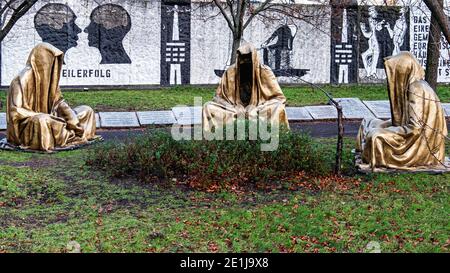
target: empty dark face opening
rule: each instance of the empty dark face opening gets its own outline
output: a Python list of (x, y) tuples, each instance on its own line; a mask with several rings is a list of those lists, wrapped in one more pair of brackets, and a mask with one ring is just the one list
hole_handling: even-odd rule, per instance
[(239, 65), (239, 81), (240, 99), (244, 106), (248, 106), (250, 103), (252, 93), (253, 77), (253, 71), (252, 54), (250, 53), (248, 54), (240, 54), (238, 59)]

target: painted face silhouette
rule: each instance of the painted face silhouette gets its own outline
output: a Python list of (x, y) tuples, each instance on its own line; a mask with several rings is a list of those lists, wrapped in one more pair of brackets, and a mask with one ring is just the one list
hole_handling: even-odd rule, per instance
[(65, 53), (69, 48), (77, 46), (78, 36), (82, 31), (75, 23), (76, 17), (73, 11), (66, 4), (51, 3), (43, 6), (35, 15), (34, 20), (35, 28), (43, 41), (51, 44)]
[(89, 46), (98, 48), (102, 56), (101, 64), (126, 64), (131, 63), (131, 61), (123, 46), (123, 40), (124, 38), (131, 28), (131, 18), (127, 11), (123, 7), (113, 4), (104, 4), (106, 5), (101, 5), (94, 9), (90, 16), (91, 22), (84, 32), (88, 33)]

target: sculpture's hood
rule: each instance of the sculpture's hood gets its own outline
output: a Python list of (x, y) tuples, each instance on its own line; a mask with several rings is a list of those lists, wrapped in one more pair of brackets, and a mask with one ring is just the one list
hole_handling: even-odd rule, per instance
[[(257, 106), (271, 99), (277, 98), (276, 99), (283, 103), (287, 100), (283, 94), (275, 76), (270, 68), (260, 63), (260, 62), (256, 48), (251, 43), (246, 43), (238, 48), (236, 62), (228, 68), (222, 77), (217, 90), (216, 91), (216, 96), (221, 99), (226, 101), (231, 104), (236, 105), (242, 105), (240, 97), (240, 84), (239, 80), (242, 70), (245, 69), (245, 73), (250, 73), (252, 82), (250, 105)], [(250, 66), (246, 64), (241, 67), (239, 63), (239, 59), (242, 55), (251, 54), (252, 62)]]
[(32, 111), (43, 113), (50, 113), (53, 107), (62, 97), (59, 86), (59, 82), (62, 68), (64, 53), (50, 44), (46, 43), (40, 43), (32, 50), (28, 58), (26, 71), (31, 69), (34, 79), (34, 83), (31, 83), (29, 78), (25, 77), (23, 72), (20, 78), (23, 89), (23, 99)]
[(245, 43), (237, 49), (237, 53), (236, 62), (235, 61), (237, 72), (238, 72), (242, 69), (243, 69), (240, 65), (240, 60), (244, 54), (245, 55), (251, 54), (252, 67), (252, 71), (245, 71), (248, 73), (255, 73), (260, 67), (260, 63), (257, 51), (255, 47), (251, 44), (249, 43)]
[(390, 102), (392, 121), (393, 126), (402, 126), (407, 124), (409, 119), (408, 112), (408, 99), (409, 85), (414, 82), (419, 80), (423, 80), (425, 75), (425, 71), (413, 55), (409, 52), (402, 51), (397, 55), (384, 58), (384, 63), (387, 79), (388, 91)]

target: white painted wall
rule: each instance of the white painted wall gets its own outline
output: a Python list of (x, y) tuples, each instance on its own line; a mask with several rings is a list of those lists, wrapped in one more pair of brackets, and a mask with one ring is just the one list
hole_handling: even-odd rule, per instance
[(63, 68), (73, 71), (90, 69), (106, 71), (110, 70), (111, 78), (91, 77), (87, 78), (69, 77), (62, 77), (61, 86), (68, 85), (84, 86), (97, 85), (126, 85), (159, 84), (160, 78), (159, 66), (160, 62), (160, 4), (156, 1), (122, 0), (97, 1), (87, 0), (41, 0), (24, 16), (20, 19), (2, 43), (2, 62), (1, 67), (2, 79), (1, 84), (5, 86), (24, 68), (29, 53), (34, 45), (42, 41), (34, 27), (34, 15), (41, 7), (48, 3), (60, 3), (67, 4), (77, 16), (76, 24), (83, 30), (89, 25), (91, 12), (98, 4), (109, 3), (118, 4), (125, 8), (132, 18), (132, 24), (130, 32), (126, 35), (123, 43), (124, 47), (132, 61), (132, 64), (100, 64), (101, 57), (97, 48), (88, 46), (87, 34), (83, 32), (79, 34), (78, 46), (67, 51), (65, 59), (66, 63)]
[[(32, 9), (29, 13), (19, 20), (2, 44), (1, 81), (1, 86), (7, 86), (16, 75), (24, 68), (29, 52), (41, 39), (34, 27), (34, 15), (45, 3), (64, 3), (71, 7), (77, 16), (76, 24), (82, 29), (89, 25), (91, 11), (100, 4), (109, 3), (119, 4), (124, 7), (130, 15), (132, 20), (132, 28), (123, 41), (125, 49), (132, 60), (132, 64), (100, 64), (101, 57), (97, 48), (88, 46), (87, 34), (83, 32), (79, 34), (78, 46), (67, 51), (64, 69), (72, 71), (85, 70), (93, 70), (110, 71), (112, 78), (82, 77), (62, 77), (61, 86), (91, 86), (106, 85), (111, 86), (134, 85), (160, 85), (160, 51), (161, 23), (160, 1), (154, 0), (41, 0)], [(223, 17), (219, 15), (206, 21), (203, 19), (208, 15), (218, 14), (218, 10), (214, 7), (203, 10), (199, 9), (197, 3), (193, 3), (191, 19), (191, 84), (216, 84), (220, 80), (214, 73), (214, 69), (226, 69), (229, 64), (229, 59), (232, 41), (231, 33)], [(331, 63), (330, 48), (330, 15), (327, 15), (319, 26), (299, 21), (294, 22), (298, 27), (298, 32), (294, 40), (293, 61), (292, 68), (308, 69), (311, 71), (302, 79), (316, 83), (330, 83), (330, 67)], [(271, 23), (255, 19), (245, 32), (244, 39), (253, 43), (258, 48), (279, 26), (281, 22)], [(416, 0), (393, 1), (398, 5), (414, 4), (410, 18), (410, 35), (409, 39), (412, 52), (418, 56), (418, 52), (414, 50), (415, 41), (414, 24), (414, 16), (423, 16), (429, 18), (429, 11)], [(450, 65), (445, 65), (439, 78), (439, 82), (450, 82)], [(450, 59), (448, 51), (445, 47), (442, 51), (442, 62)], [(381, 4), (375, 0), (367, 1), (360, 0), (360, 4)], [(294, 82), (289, 78), (278, 78), (281, 83)], [(323, 1), (307, 1), (299, 0), (309, 4)]]
[[(203, 19), (213, 16), (220, 11), (216, 8), (211, 8), (199, 9), (193, 8), (191, 28), (192, 41), (191, 48), (191, 84), (218, 83), (219, 79), (214, 73), (214, 69), (226, 69), (230, 62), (230, 53), (232, 46), (232, 36), (225, 20), (222, 16), (214, 17), (206, 21)], [(330, 74), (330, 21), (327, 19), (323, 19), (320, 26), (298, 20), (291, 22), (298, 26), (298, 31), (294, 40), (293, 60), (292, 67), (300, 69), (308, 69), (311, 71), (302, 79), (319, 83), (325, 83), (329, 82)], [(244, 32), (244, 41), (251, 42), (258, 48), (263, 44), (280, 25), (282, 21), (276, 21), (272, 23), (266, 23), (256, 17)], [(291, 83), (296, 81), (291, 78), (280, 77), (278, 80), (283, 83)], [(259, 54), (262, 59), (262, 52), (260, 49)]]

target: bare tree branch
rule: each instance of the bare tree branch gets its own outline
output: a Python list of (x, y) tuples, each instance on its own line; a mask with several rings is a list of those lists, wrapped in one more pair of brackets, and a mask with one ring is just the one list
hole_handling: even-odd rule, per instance
[(271, 2), (273, 1), (271, 0), (266, 0), (261, 4), (260, 5), (256, 10), (251, 12), (251, 14), (245, 23), (243, 27), (243, 29), (247, 29), (246, 28), (250, 23), (256, 15), (263, 11), (266, 6)]
[(238, 4), (239, 9), (238, 10), (238, 14), (239, 18), (237, 28), (238, 28), (237, 31), (238, 33), (242, 34), (243, 30), (243, 24), (246, 7), (246, 0), (239, 0), (240, 2), (239, 6)]
[(214, 0), (215, 5), (217, 6), (225, 19), (230, 29), (233, 30), (233, 24), (231, 20), (227, 14), (226, 11), (223, 7), (221, 3), (220, 4), (220, 0)]
[(234, 26), (236, 26), (235, 14), (234, 13), (233, 6), (233, 2), (231, 0), (227, 0), (227, 3), (230, 10), (230, 12), (232, 16)]
[(2, 41), (10, 31), (19, 19), (28, 12), (31, 8), (38, 0), (22, 0), (21, 2), (17, 0), (11, 0), (9, 1), (2, 1), (1, 3), (5, 2), (5, 6), (1, 8), (0, 12), (0, 16), (7, 13), (7, 12), (12, 11), (12, 13), (6, 21), (7, 22), (2, 22), (2, 27), (0, 31), (0, 41)]
[[(260, 17), (269, 21), (280, 20), (284, 18), (289, 18), (306, 22), (320, 31), (326, 33), (326, 31), (319, 29), (319, 25), (323, 22), (329, 13), (328, 5), (326, 0), (317, 0), (315, 5), (308, 5), (309, 8), (303, 7), (303, 5), (297, 4), (292, 0), (265, 0), (261, 1), (257, 4), (251, 0), (213, 0), (206, 4), (203, 0), (201, 5), (214, 4), (219, 10), (222, 15), (225, 19), (232, 34), (233, 42), (230, 61), (234, 64), (237, 49), (242, 39), (245, 30), (255, 18)], [(312, 12), (310, 11), (318, 8), (321, 12)]]

